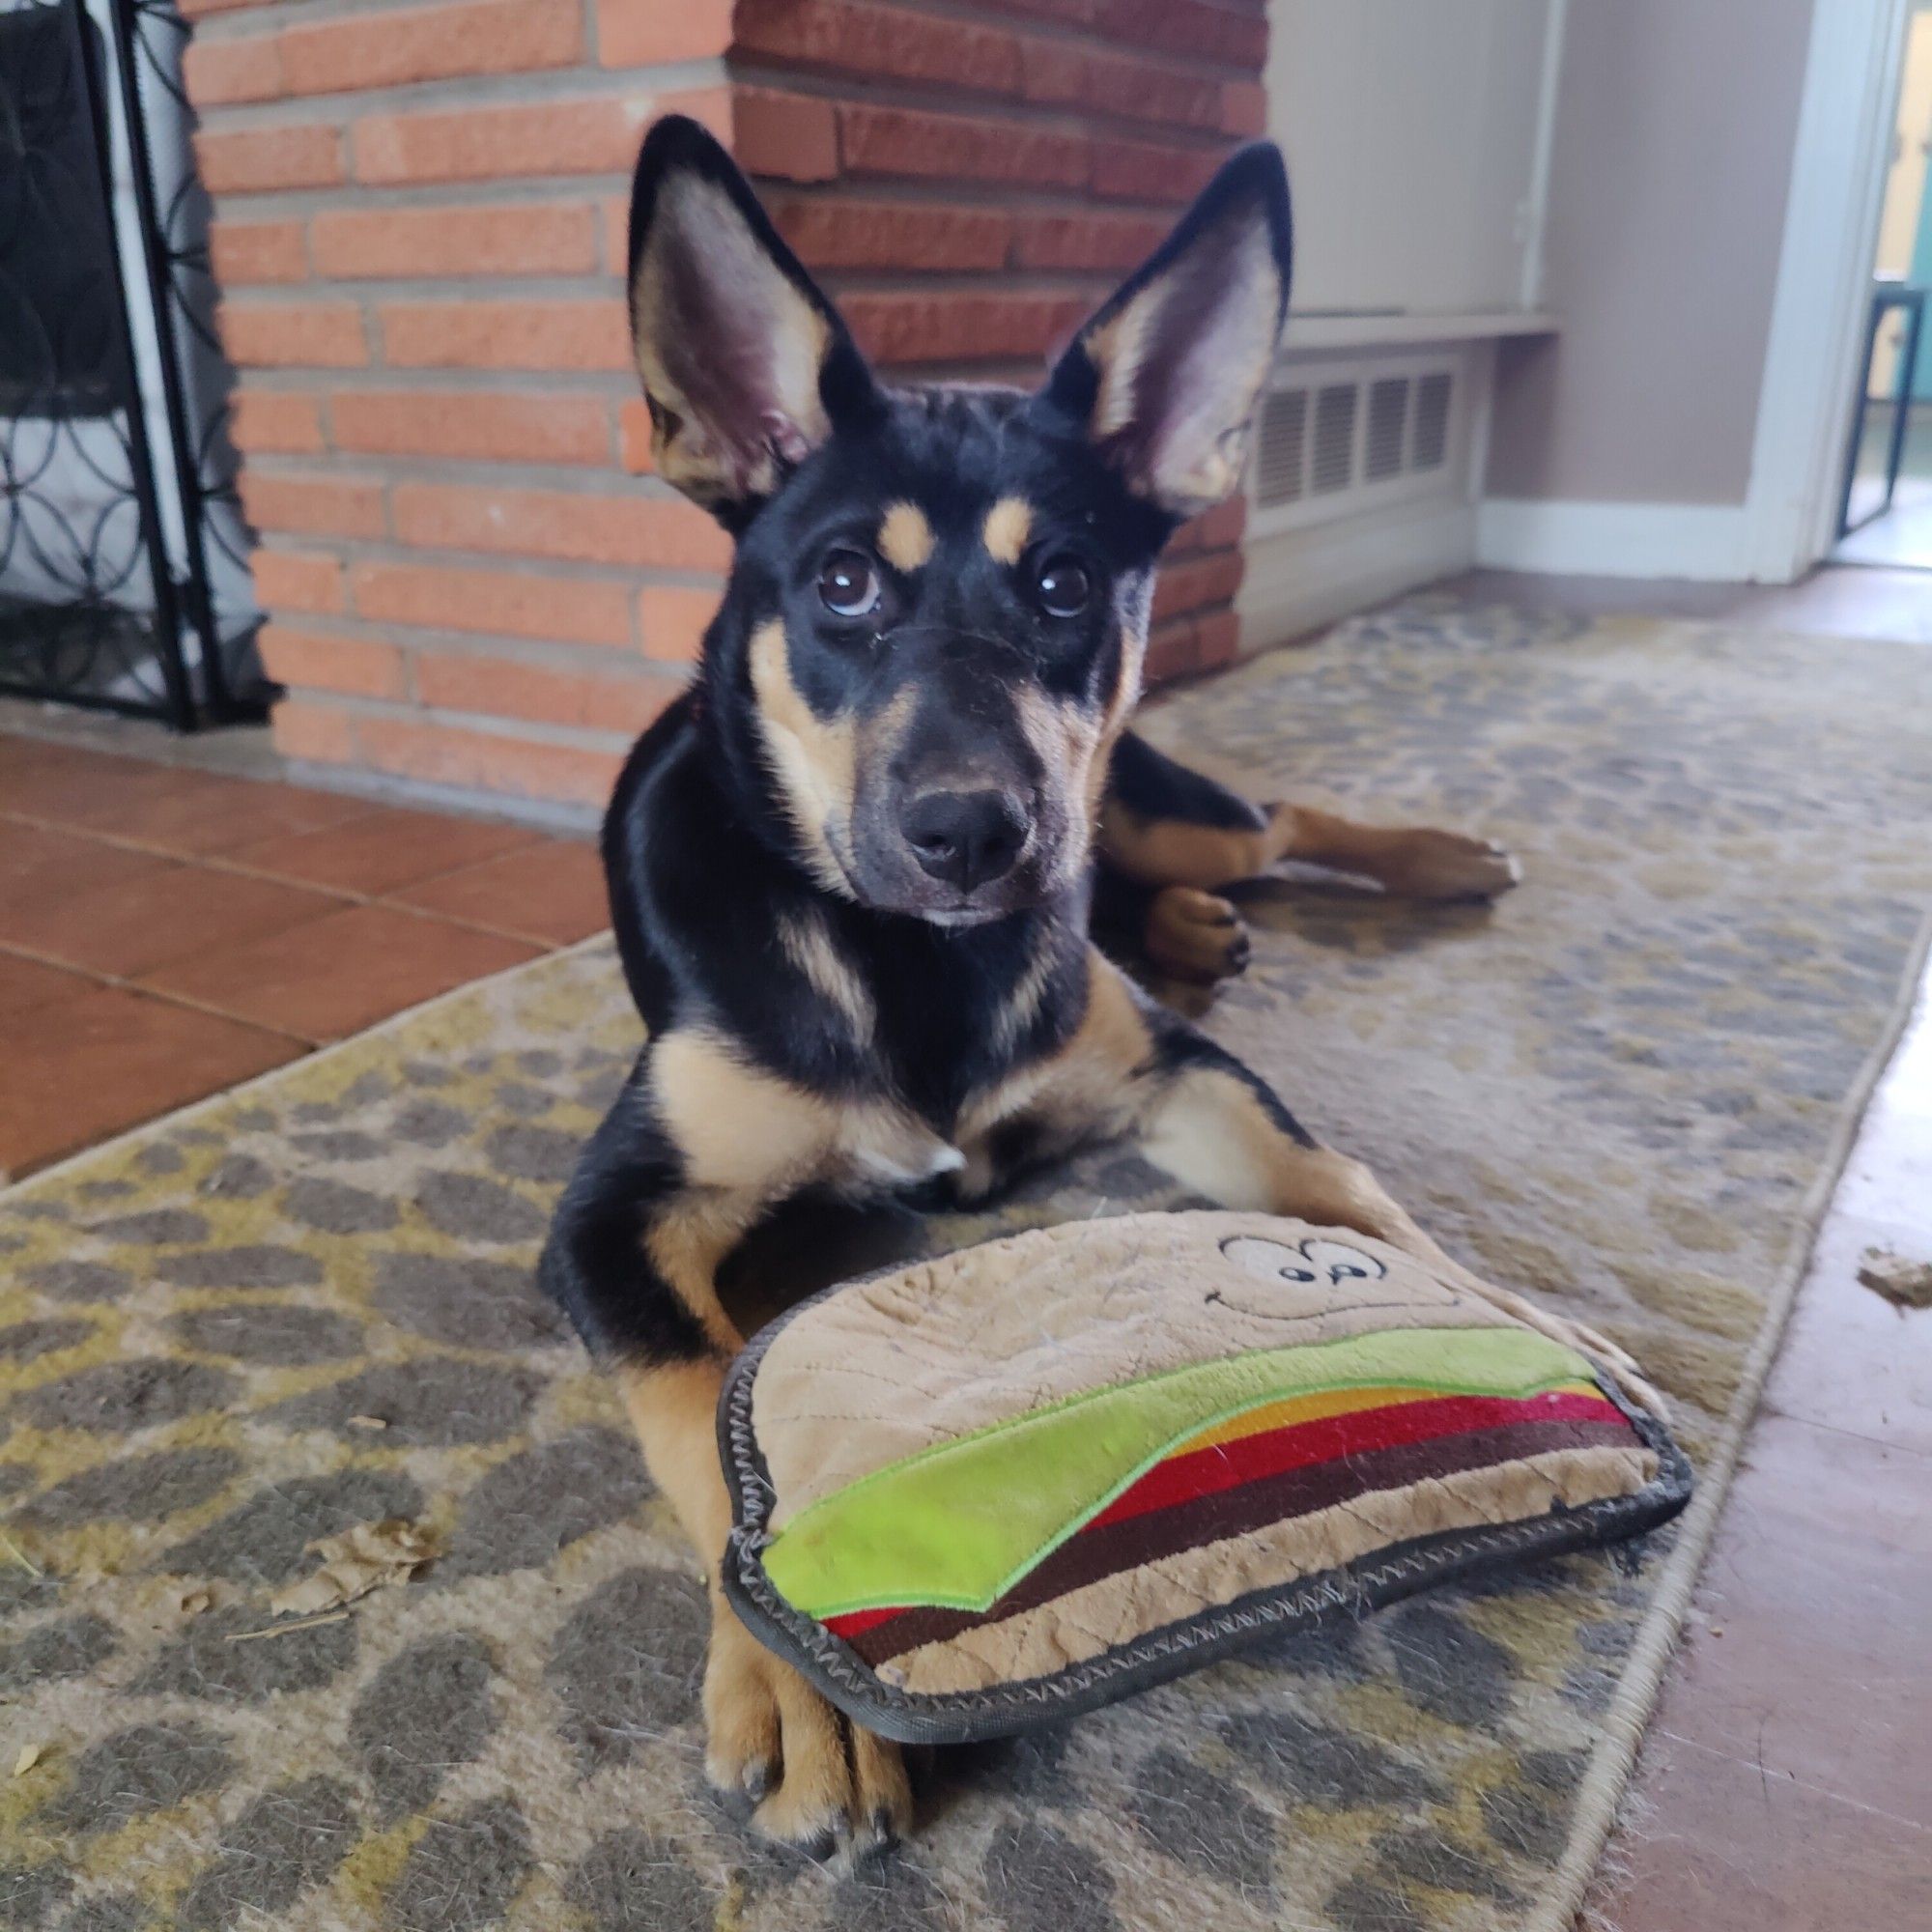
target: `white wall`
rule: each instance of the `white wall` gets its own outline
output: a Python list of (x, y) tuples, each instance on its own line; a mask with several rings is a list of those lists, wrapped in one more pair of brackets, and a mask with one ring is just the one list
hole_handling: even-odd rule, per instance
[[(1474, 562), (1495, 336), (1537, 325), (1541, 209), (1566, 0), (1270, 0), (1269, 122), (1289, 159), (1295, 198), (1296, 279), (1277, 389), (1357, 385), (1356, 446), (1347, 486), (1314, 486), (1292, 501), (1257, 481), (1245, 547), (1247, 574), (1237, 601), (1243, 651), (1259, 650), (1305, 634), (1356, 608), (1452, 573)], [(1370, 389), (1429, 366), (1452, 381), (1445, 460), (1375, 482), (1365, 462)]]
[(1274, 0), (1267, 78), (1271, 132), (1287, 152), (1295, 191), (1297, 229), (1295, 311), (1489, 312), (1522, 305), (1526, 262), (1537, 220), (1535, 177), (1547, 44), (1556, 8), (1551, 0)]

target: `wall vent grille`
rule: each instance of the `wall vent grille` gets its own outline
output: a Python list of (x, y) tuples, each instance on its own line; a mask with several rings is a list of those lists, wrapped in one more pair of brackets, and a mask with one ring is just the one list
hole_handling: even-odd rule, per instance
[(1422, 377), (1416, 386), (1415, 424), (1410, 468), (1418, 472), (1438, 469), (1446, 459), (1450, 427), (1453, 381), (1450, 372), (1436, 372)]
[(1467, 409), (1462, 373), (1426, 364), (1388, 371), (1367, 363), (1320, 379), (1283, 382), (1264, 396), (1258, 416), (1252, 488), (1257, 509), (1281, 511), (1295, 521), (1315, 521), (1352, 511), (1359, 497), (1365, 504), (1435, 486), (1467, 438), (1458, 416)]
[(1304, 386), (1272, 391), (1264, 399), (1256, 458), (1255, 487), (1258, 503), (1270, 506), (1298, 502), (1304, 497), (1309, 392)]
[(1402, 473), (1410, 395), (1414, 385), (1407, 376), (1378, 379), (1369, 385), (1369, 411), (1363, 470), (1364, 479), (1371, 482), (1383, 481)]
[(1325, 384), (1317, 392), (1312, 457), (1312, 493), (1329, 495), (1348, 489), (1354, 478), (1355, 429), (1361, 386), (1358, 383)]

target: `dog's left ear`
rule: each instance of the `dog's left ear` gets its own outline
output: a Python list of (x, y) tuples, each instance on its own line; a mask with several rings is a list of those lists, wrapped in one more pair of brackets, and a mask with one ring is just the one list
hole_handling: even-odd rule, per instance
[(1278, 148), (1259, 142), (1240, 150), (1224, 164), (1166, 242), (1086, 324), (1055, 366), (1039, 400), (1082, 429), (1133, 493), (1180, 520), (1210, 507), (1234, 492), (1242, 471), (1251, 418), (1272, 361), (1287, 306), (1292, 270), (1291, 204), (1285, 168)]
[(654, 461), (660, 474), (738, 531), (792, 469), (842, 421), (878, 407), (877, 390), (841, 319), (778, 234), (743, 176), (719, 143), (697, 122), (674, 115), (655, 123), (642, 145), (634, 179), (629, 230), (629, 295), (636, 359), (652, 418)]

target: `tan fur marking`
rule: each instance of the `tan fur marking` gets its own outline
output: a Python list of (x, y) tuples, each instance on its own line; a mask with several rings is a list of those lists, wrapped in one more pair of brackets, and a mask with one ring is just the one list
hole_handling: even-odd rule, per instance
[(1105, 785), (1103, 720), (1089, 708), (1069, 698), (1055, 698), (1035, 685), (1023, 684), (1013, 692), (1020, 725), (1065, 814), (1069, 831), (1060, 852), (1062, 877), (1076, 878), (1087, 865), (1094, 827), (1094, 804)]
[(861, 1844), (870, 1841), (882, 1814), (896, 1833), (911, 1825), (911, 1795), (900, 1756), (891, 1745), (846, 1726), (804, 1680), (760, 1646), (739, 1622), (723, 1594), (720, 1573), (732, 1515), (716, 1450), (716, 1409), (724, 1373), (722, 1361), (620, 1366), (615, 1370), (620, 1391), (652, 1475), (705, 1566), (713, 1623), (702, 1693), (707, 1732), (706, 1772), (714, 1784), (726, 1791), (768, 1790), (753, 1821), (766, 1834), (791, 1842), (812, 1840), (841, 1825)]
[(1051, 945), (1039, 944), (996, 1017), (993, 1030), (996, 1043), (1002, 1051), (1010, 1051), (1037, 1015), (1056, 964), (1056, 952)]
[(864, 1190), (917, 1181), (958, 1168), (957, 1151), (911, 1114), (884, 1102), (845, 1105), (820, 1097), (745, 1062), (724, 1038), (699, 1030), (667, 1035), (652, 1049), (652, 1094), (685, 1161), (690, 1184), (765, 1202), (815, 1181)]
[(1352, 872), (1380, 882), (1390, 893), (1424, 898), (1492, 897), (1516, 883), (1520, 870), (1509, 855), (1488, 841), (1435, 828), (1378, 828), (1304, 806), (1276, 805), (1263, 829), (1220, 828), (1143, 815), (1116, 800), (1106, 800), (1099, 810), (1098, 848), (1110, 865), (1142, 884), (1209, 890), (1260, 875), (1282, 858)]
[(924, 513), (911, 501), (901, 500), (890, 505), (880, 526), (876, 541), (879, 554), (896, 571), (906, 575), (921, 570), (930, 558), (935, 545), (934, 532)]
[(1099, 848), (1109, 864), (1139, 883), (1157, 886), (1184, 885), (1207, 891), (1261, 874), (1285, 854), (1295, 815), (1286, 808), (1261, 830), (1220, 828), (1143, 815), (1116, 800), (1106, 800), (1099, 813)]
[(1234, 906), (1228, 901), (1189, 886), (1159, 888), (1148, 916), (1143, 940), (1151, 963), (1171, 974), (1197, 980), (1211, 980), (1232, 975), (1245, 958), (1246, 932)]
[(716, 1453), (716, 1413), (724, 1366), (719, 1359), (648, 1365), (618, 1363), (614, 1373), (628, 1415), (639, 1437), (652, 1477), (668, 1501), (708, 1572), (715, 1575), (730, 1524), (730, 1509)]
[(782, 621), (774, 617), (755, 628), (751, 640), (750, 667), (764, 744), (788, 814), (800, 836), (808, 863), (820, 885), (843, 897), (854, 896), (837, 854), (837, 843), (851, 818), (857, 768), (854, 726), (849, 719), (819, 720), (792, 681)]
[(766, 1197), (784, 1191), (818, 1169), (837, 1137), (834, 1110), (827, 1102), (748, 1064), (720, 1037), (700, 1031), (672, 1032), (654, 1044), (650, 1064), (652, 1092), (666, 1126), (683, 1157), (689, 1185), (699, 1188), (754, 1191)]
[(1009, 566), (1016, 565), (1024, 552), (1032, 527), (1032, 507), (1024, 497), (1007, 495), (996, 501), (985, 517), (982, 527), (983, 546), (996, 561)]
[(1141, 1098), (1131, 1092), (1130, 1074), (1149, 1061), (1153, 1041), (1136, 1000), (1120, 971), (1090, 945), (1087, 955), (1087, 998), (1082, 1019), (1068, 1042), (1057, 1053), (1015, 1070), (998, 1085), (971, 1097), (962, 1110), (957, 1131), (960, 1145), (972, 1149), (1000, 1124), (1026, 1114), (1073, 1139), (1121, 1133), (1129, 1125)]
[(782, 913), (777, 921), (780, 941), (787, 956), (819, 996), (843, 1015), (861, 1043), (872, 1038), (877, 1017), (870, 994), (848, 960), (838, 952), (822, 917), (813, 912), (800, 914)]
[(1493, 843), (1437, 828), (1384, 828), (1369, 826), (1308, 807), (1287, 808), (1289, 821), (1280, 855), (1368, 876), (1397, 895), (1432, 899), (1494, 896), (1516, 883), (1520, 872), (1513, 860)]

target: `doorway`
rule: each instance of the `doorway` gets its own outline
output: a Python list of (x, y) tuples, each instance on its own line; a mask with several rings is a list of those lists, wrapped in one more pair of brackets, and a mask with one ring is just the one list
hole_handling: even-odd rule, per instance
[(1932, 0), (1918, 0), (1910, 16), (1870, 290), (1859, 399), (1846, 452), (1837, 538), (1831, 559), (1841, 564), (1932, 570)]

